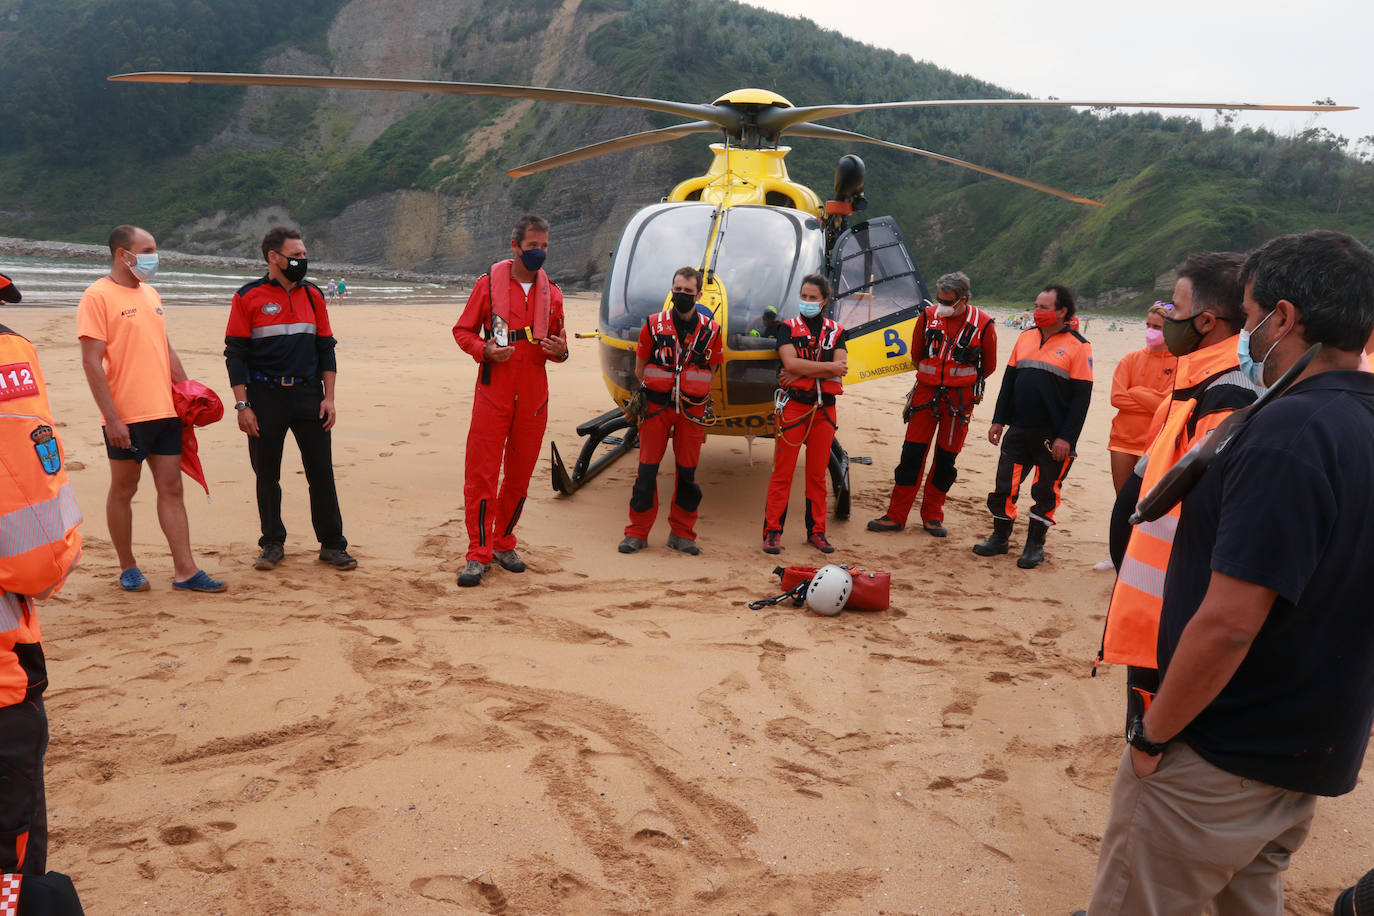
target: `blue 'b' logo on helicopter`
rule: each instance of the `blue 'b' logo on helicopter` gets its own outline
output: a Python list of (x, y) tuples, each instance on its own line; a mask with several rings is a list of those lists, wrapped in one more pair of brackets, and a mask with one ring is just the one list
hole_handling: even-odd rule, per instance
[(61, 458), (57, 440), (51, 427), (46, 425), (40, 425), (29, 434), (43, 470), (50, 475), (58, 473), (61, 467)]

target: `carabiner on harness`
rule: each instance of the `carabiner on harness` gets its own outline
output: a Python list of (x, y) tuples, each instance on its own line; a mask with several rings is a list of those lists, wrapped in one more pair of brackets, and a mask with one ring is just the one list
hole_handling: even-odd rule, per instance
[(788, 591), (771, 598), (757, 600), (749, 603), (748, 607), (753, 610), (757, 610), (778, 605), (786, 600), (791, 599), (794, 607), (801, 607), (805, 601), (806, 592), (811, 580), (807, 579)]

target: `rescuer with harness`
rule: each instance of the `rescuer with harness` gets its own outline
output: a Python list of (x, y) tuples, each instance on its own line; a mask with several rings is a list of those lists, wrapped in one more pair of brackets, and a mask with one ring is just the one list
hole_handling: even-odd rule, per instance
[[(0, 323), (0, 456), (0, 590), (0, 874), (5, 878), (4, 894), (15, 893), (23, 907), (27, 883), (44, 880), (49, 845), (43, 771), (49, 732), (43, 697), (48, 680), (35, 603), (58, 591), (80, 558), (82, 517), (64, 467), (64, 454), (34, 347), (27, 339)], [(21, 295), (9, 278), (0, 273), (0, 301), (19, 302)]]
[(942, 511), (946, 495), (958, 476), (955, 461), (966, 440), (974, 406), (981, 401), (986, 380), (997, 367), (995, 320), (970, 303), (970, 280), (963, 272), (942, 275), (937, 282), (937, 303), (928, 305), (918, 318), (913, 330), (911, 353), (916, 357), (917, 380), (908, 396), (902, 416), (908, 425), (899, 463), (894, 472), (894, 485), (886, 514), (867, 523), (868, 530), (878, 532), (900, 531), (904, 526), (918, 494), (927, 451), (934, 442), (935, 452), (922, 496), (920, 513), (924, 530), (936, 537), (946, 537)]
[(800, 288), (799, 317), (788, 319), (778, 333), (778, 351), (782, 366), (779, 375), (780, 388), (776, 396), (774, 463), (767, 490), (763, 539), (764, 553), (779, 554), (792, 481), (800, 450), (805, 447), (805, 494), (807, 543), (826, 554), (835, 550), (826, 537), (826, 478), (831, 450), (837, 430), (836, 397), (843, 392), (842, 380), (848, 369), (844, 328), (824, 313), (831, 296), (831, 286), (824, 277), (813, 274), (803, 278)]
[(695, 528), (702, 492), (694, 477), (709, 420), (710, 392), (713, 370), (723, 362), (719, 324), (699, 311), (696, 304), (701, 294), (702, 275), (692, 267), (682, 267), (674, 274), (671, 294), (672, 308), (650, 316), (640, 334), (636, 354), (636, 373), (643, 386), (633, 400), (642, 412), (638, 417), (640, 451), (638, 471), (630, 499), (629, 520), (618, 552), (630, 554), (647, 547), (647, 538), (658, 511), (657, 472), (671, 439), (677, 471), (670, 517), (668, 547), (690, 555), (699, 555)]
[(514, 531), (526, 498), (530, 477), (537, 462), (548, 417), (548, 389), (545, 362), (563, 362), (569, 357), (565, 337), (562, 293), (543, 270), (548, 247), (549, 225), (543, 218), (528, 213), (518, 220), (510, 241), (512, 257), (492, 265), (488, 273), (479, 278), (453, 331), (455, 342), (480, 365), (475, 387), (472, 416), (466, 447), (464, 485), (465, 519), (469, 542), (465, 568), (458, 578), (459, 586), (477, 586), (494, 559), (510, 572), (523, 573), (526, 567), (516, 551)]

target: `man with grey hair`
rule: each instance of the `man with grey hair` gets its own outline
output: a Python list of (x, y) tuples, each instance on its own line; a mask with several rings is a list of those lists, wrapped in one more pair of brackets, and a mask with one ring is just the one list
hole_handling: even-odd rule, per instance
[(943, 524), (943, 507), (946, 495), (957, 478), (955, 460), (966, 439), (974, 406), (981, 400), (986, 379), (997, 366), (995, 320), (970, 303), (971, 287), (969, 277), (960, 271), (941, 276), (937, 282), (937, 303), (929, 303), (914, 325), (910, 354), (918, 375), (903, 412), (907, 428), (887, 512), (867, 525), (869, 531), (886, 532), (903, 529), (920, 487), (926, 454), (933, 440), (936, 449), (926, 481), (920, 511), (923, 528), (933, 536), (943, 538), (948, 534)]
[(1238, 342), (1239, 362), (1271, 387), (1316, 344), (1322, 345), (1289, 388), (1247, 418), (1223, 444), (1183, 501), (1164, 583), (1158, 646), (1160, 691), (1144, 713), (1132, 718), (1116, 776), (1089, 913), (1282, 913), (1282, 874), (1309, 832), (1317, 797), (1344, 795), (1357, 784), (1374, 717), (1374, 621), (1368, 598), (1374, 591), (1374, 530), (1367, 522), (1374, 514), (1374, 375), (1359, 370), (1362, 348), (1374, 329), (1374, 253), (1347, 234), (1315, 231), (1272, 239), (1247, 257), (1240, 271), (1246, 334)]

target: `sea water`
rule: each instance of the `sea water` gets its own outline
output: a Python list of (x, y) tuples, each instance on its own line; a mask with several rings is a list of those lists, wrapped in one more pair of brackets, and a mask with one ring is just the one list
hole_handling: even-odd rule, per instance
[[(10, 277), (23, 296), (22, 306), (64, 307), (75, 308), (86, 288), (109, 272), (109, 263), (105, 262), (8, 255), (0, 254), (0, 272)], [(165, 303), (182, 305), (228, 306), (236, 290), (266, 270), (255, 275), (250, 271), (163, 264), (150, 282)], [(370, 279), (345, 275), (348, 294), (343, 300), (336, 297), (330, 300), (330, 306), (345, 305), (353, 302), (370, 304), (455, 304), (460, 307), (466, 298), (466, 290), (438, 283)], [(312, 275), (307, 278), (326, 291), (330, 279), (338, 279), (338, 273), (319, 277)]]

